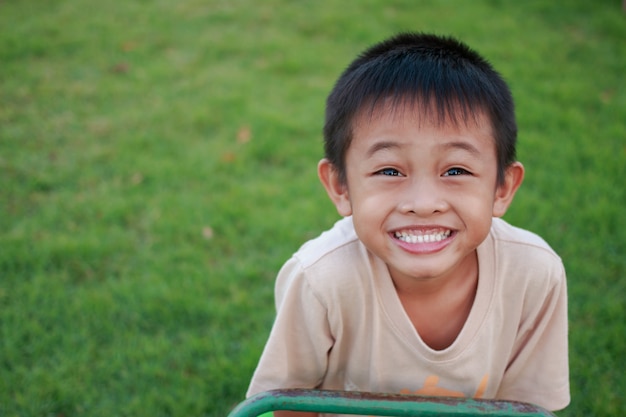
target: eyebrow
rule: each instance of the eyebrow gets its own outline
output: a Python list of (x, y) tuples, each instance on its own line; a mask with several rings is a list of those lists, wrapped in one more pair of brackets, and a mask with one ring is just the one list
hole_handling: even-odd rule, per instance
[(400, 143), (392, 141), (381, 141), (377, 142), (367, 149), (366, 157), (370, 157), (380, 151), (394, 149), (399, 149), (403, 147)]
[(461, 141), (454, 141), (452, 142), (447, 142), (440, 145), (443, 149), (459, 149), (467, 152), (471, 154), (476, 157), (481, 156), (481, 153), (476, 147), (469, 143)]
[[(439, 145), (442, 148), (447, 150), (458, 149), (465, 151), (469, 153), (475, 157), (480, 157), (481, 153), (476, 147), (469, 143), (462, 141), (453, 141), (449, 142), (446, 142)], [(380, 141), (372, 145), (367, 151), (366, 156), (370, 157), (380, 151), (387, 150), (396, 149), (400, 149), (404, 146), (402, 144), (394, 141)]]

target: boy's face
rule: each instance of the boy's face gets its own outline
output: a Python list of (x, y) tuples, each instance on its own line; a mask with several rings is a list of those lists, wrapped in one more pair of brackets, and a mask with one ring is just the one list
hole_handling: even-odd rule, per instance
[(414, 281), (459, 276), (476, 262), (475, 249), (486, 237), (490, 229), (492, 217), (503, 215), (523, 177), (523, 166), (517, 162), (508, 168), (504, 184), (497, 185), (497, 162), (495, 145), (488, 120), (481, 115), (476, 122), (435, 124), (424, 120), (419, 121), (409, 112), (375, 114), (373, 118), (361, 117), (355, 124), (352, 141), (346, 155), (346, 184), (341, 183), (334, 167), (326, 160), (321, 161), (319, 167), (320, 177), (341, 215), (352, 215), (357, 234), (369, 250), (384, 260), (397, 284), (399, 279), (409, 284)]

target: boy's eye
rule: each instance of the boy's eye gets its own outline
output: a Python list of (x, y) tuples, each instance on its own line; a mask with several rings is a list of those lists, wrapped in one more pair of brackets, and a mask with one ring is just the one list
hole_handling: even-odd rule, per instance
[(466, 170), (462, 168), (455, 167), (448, 170), (444, 173), (444, 176), (452, 176), (465, 175), (470, 173)]
[(399, 176), (401, 175), (399, 171), (395, 169), (391, 168), (385, 168), (377, 172), (377, 174), (387, 176)]

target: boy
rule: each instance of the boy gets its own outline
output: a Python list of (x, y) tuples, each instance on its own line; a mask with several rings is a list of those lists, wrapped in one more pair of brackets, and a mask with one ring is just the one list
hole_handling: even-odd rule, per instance
[(512, 96), (504, 80), (480, 55), (454, 39), (424, 34), (404, 33), (369, 48), (344, 71), (328, 98), (325, 128), (325, 157), (318, 165), (319, 178), (342, 218), (328, 231), (302, 246), (282, 268), (275, 283), (277, 317), (247, 394), (279, 388), (309, 388), (491, 398), (529, 402), (555, 411), (569, 404), (566, 280), (561, 260), (541, 238), (501, 220), (523, 179), (524, 168), (515, 158), (516, 126)]

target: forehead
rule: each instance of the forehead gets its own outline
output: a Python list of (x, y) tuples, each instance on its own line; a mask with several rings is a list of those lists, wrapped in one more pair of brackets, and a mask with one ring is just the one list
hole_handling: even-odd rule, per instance
[(368, 136), (375, 131), (390, 130), (409, 127), (415, 130), (426, 130), (455, 135), (480, 138), (487, 140), (491, 148), (495, 151), (496, 145), (491, 121), (483, 111), (465, 109), (458, 105), (440, 106), (432, 103), (426, 104), (419, 102), (401, 102), (395, 103), (388, 101), (377, 106), (365, 106), (355, 117), (352, 124), (352, 141), (361, 137)]

